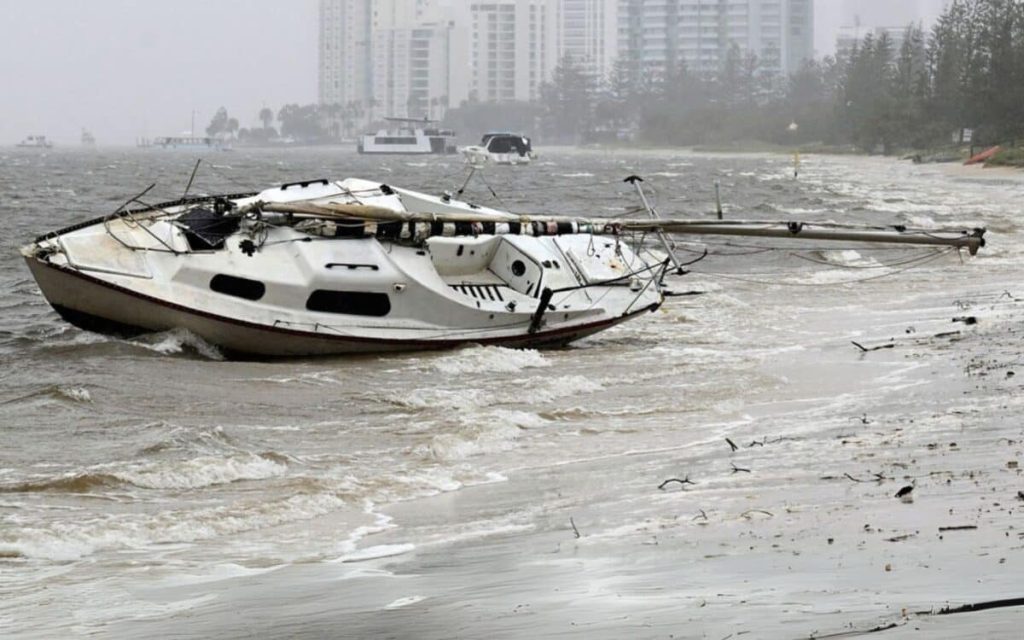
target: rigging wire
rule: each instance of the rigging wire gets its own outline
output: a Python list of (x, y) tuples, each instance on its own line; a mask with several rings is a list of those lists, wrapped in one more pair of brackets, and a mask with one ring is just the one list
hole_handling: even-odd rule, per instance
[(753, 284), (769, 286), (774, 285), (800, 287), (832, 287), (838, 285), (855, 284), (895, 276), (943, 257), (956, 250), (956, 247), (951, 247), (920, 259), (900, 269), (887, 273), (839, 282), (823, 283), (808, 283), (758, 280), (750, 278), (746, 278), (715, 272), (700, 272), (696, 275), (714, 277)]

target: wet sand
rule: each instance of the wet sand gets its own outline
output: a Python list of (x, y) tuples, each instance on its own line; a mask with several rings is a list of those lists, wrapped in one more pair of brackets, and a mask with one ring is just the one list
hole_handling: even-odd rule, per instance
[[(953, 322), (942, 298), (897, 312), (867, 337), (857, 329), (860, 318), (824, 314), (810, 320), (808, 335), (832, 335), (793, 352), (785, 363), (761, 362), (782, 381), (776, 388), (718, 416), (696, 415), (688, 439), (562, 465), (518, 468), (503, 482), (395, 505), (384, 510), (397, 526), (364, 539), (363, 552), (327, 565), (292, 566), (252, 576), (193, 586), (170, 586), (132, 595), (170, 605), (205, 595), (214, 603), (192, 605), (188, 620), (217, 637), (417, 637), (759, 638), (856, 637), (882, 627), (887, 637), (1013, 637), (1024, 617), (1024, 607), (935, 616), (939, 608), (1024, 596), (1024, 502), (1016, 493), (1024, 488), (1024, 444), (1021, 337), (1024, 302), (995, 294), (991, 284), (968, 309), (978, 323)], [(115, 635), (172, 634), (176, 620), (115, 626)], [(896, 347), (858, 354), (850, 339), (875, 347), (892, 339)], [(904, 486), (913, 486), (911, 503), (894, 496)], [(844, 394), (847, 411), (835, 412), (835, 394)], [(262, 615), (260, 602), (275, 602)]]

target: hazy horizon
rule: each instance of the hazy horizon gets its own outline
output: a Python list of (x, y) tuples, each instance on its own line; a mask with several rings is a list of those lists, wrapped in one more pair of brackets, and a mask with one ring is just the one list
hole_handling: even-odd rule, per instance
[[(6, 89), (0, 96), (0, 146), (12, 145), (28, 135), (46, 135), (60, 145), (78, 145), (82, 128), (90, 130), (101, 144), (128, 145), (138, 138), (180, 134), (189, 131), (194, 110), (196, 134), (203, 132), (217, 108), (224, 106), (245, 128), (257, 124), (257, 112), (265, 105), (276, 111), (286, 103), (309, 103), (317, 101), (318, 0), (300, 0), (283, 3), (278, 0), (180, 0), (174, 3), (138, 2), (130, 0), (45, 0), (38, 2), (8, 2), (4, 9), (9, 26), (0, 42), (0, 56), (8, 62), (0, 67), (0, 82)], [(859, 15), (864, 26), (903, 24), (917, 18), (929, 21), (942, 10), (943, 0), (816, 0), (815, 46), (819, 56), (833, 51), (836, 31)]]
[(223, 106), (245, 126), (252, 126), (262, 105), (277, 109), (287, 102), (315, 102), (317, 95), (317, 0), (296, 0), (287, 3), (271, 0), (179, 0), (173, 3), (137, 2), (130, 0), (46, 0), (39, 2), (9, 2), (4, 8), (8, 26), (0, 43), (0, 56), (8, 62), (0, 67), (0, 84), (7, 88), (0, 96), (0, 145), (10, 145), (31, 134), (45, 134), (59, 144), (78, 144), (82, 127), (94, 132), (99, 144), (132, 144), (138, 136), (176, 135), (190, 128), (192, 112), (196, 110), (196, 133), (203, 132), (218, 107)]

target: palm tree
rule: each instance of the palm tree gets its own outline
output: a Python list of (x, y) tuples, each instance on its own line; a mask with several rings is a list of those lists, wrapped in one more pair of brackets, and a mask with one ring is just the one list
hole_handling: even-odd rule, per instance
[(270, 126), (274, 119), (274, 114), (272, 110), (267, 107), (263, 107), (260, 111), (258, 116), (259, 120), (263, 123), (263, 128), (266, 129), (270, 128)]

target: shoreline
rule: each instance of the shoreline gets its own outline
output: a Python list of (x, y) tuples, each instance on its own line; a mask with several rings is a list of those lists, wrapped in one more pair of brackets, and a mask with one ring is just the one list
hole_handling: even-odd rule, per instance
[[(1024, 460), (1017, 417), (1024, 408), (1019, 382), (1004, 373), (1021, 355), (1013, 339), (1019, 303), (993, 297), (971, 311), (981, 318), (975, 328), (949, 336), (945, 296), (934, 293), (912, 306), (895, 308), (887, 326), (872, 329), (874, 343), (912, 322), (930, 335), (902, 337), (896, 349), (854, 356), (845, 338), (856, 335), (865, 318), (816, 318), (819, 339), (781, 363), (759, 363), (784, 382), (720, 413), (697, 414), (690, 438), (551, 466), (526, 466), (507, 472), (505, 481), (385, 506), (380, 511), (396, 526), (368, 536), (354, 560), (289, 566), (260, 575), (202, 584), (147, 590), (145, 597), (170, 610), (187, 602), (189, 623), (217, 637), (338, 635), (440, 638), (586, 634), (589, 638), (724, 637), (730, 633), (766, 637), (802, 637), (838, 633), (854, 636), (880, 628), (928, 629), (929, 637), (996, 636), (1020, 624), (1020, 608), (936, 618), (923, 611), (1021, 596), (1018, 577), (1024, 569), (1017, 515), (1024, 507), (1015, 497)], [(111, 629), (116, 636), (171, 632), (179, 620), (171, 617), (118, 623)], [(308, 615), (282, 620), (255, 605), (270, 598)], [(222, 614), (226, 610), (247, 612), (244, 628)], [(898, 488), (914, 486), (911, 503), (894, 498)], [(839, 397), (843, 411), (820, 403)], [(668, 478), (691, 478), (694, 484), (665, 483)], [(1013, 284), (988, 281), (986, 291)], [(453, 532), (447, 522), (467, 523)]]

